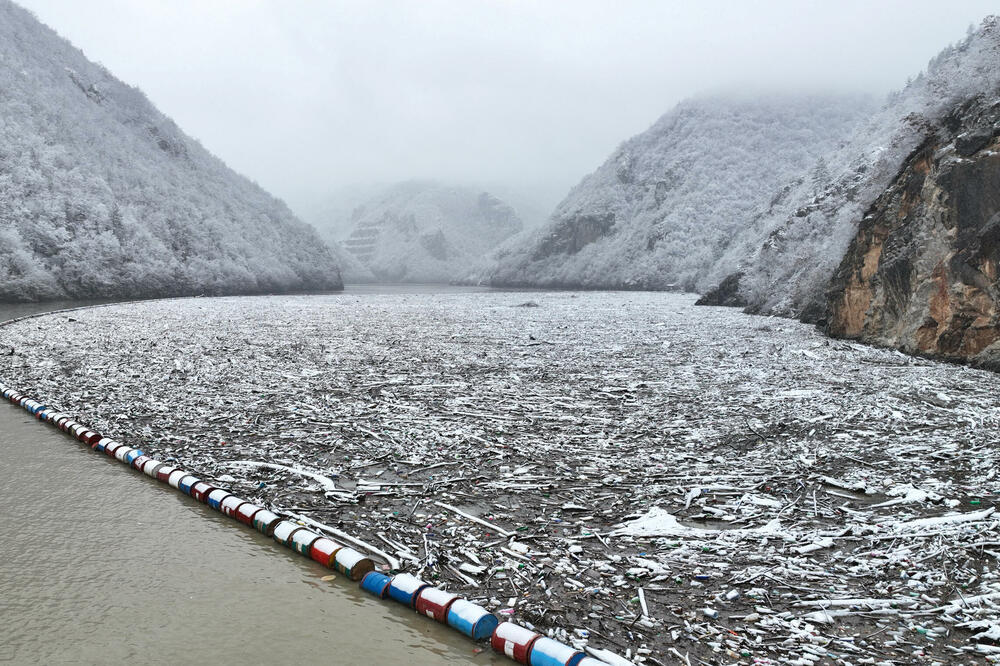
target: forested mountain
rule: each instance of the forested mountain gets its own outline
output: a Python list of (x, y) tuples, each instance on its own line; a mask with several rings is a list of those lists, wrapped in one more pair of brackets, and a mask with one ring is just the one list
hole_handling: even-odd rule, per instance
[(826, 181), (822, 156), (839, 146), (858, 122), (874, 111), (872, 100), (857, 96), (767, 96), (758, 97), (718, 96), (687, 100), (659, 119), (649, 130), (623, 143), (597, 171), (583, 179), (558, 206), (547, 226), (500, 251), (490, 279), (494, 285), (703, 289), (711, 285), (711, 272), (734, 235), (752, 219), (780, 202), (789, 183)]
[(330, 229), (352, 229), (340, 245), (361, 265), (361, 272), (347, 265), (346, 278), (350, 281), (371, 279), (380, 281), (443, 282), (465, 281), (481, 267), (485, 254), (522, 229), (522, 223), (515, 210), (498, 198), (480, 190), (425, 181), (410, 181), (388, 187), (372, 195), (351, 210), (349, 223), (333, 217), (327, 224)]
[(341, 288), (337, 260), (310, 227), (296, 219), (286, 206), (255, 184), (229, 169), (154, 107), (139, 90), (123, 83), (21, 8), (6, 0), (0, 0), (0, 299), (31, 300), (70, 297), (132, 297), (206, 293), (211, 294)]

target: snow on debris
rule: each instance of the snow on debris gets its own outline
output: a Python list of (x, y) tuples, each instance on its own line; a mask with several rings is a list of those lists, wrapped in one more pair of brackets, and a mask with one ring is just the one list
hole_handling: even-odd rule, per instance
[(635, 663), (977, 663), (1000, 660), (997, 483), (1000, 376), (821, 337), (807, 325), (716, 308), (693, 308), (692, 297), (660, 293), (532, 293), (538, 307), (519, 309), (524, 293), (454, 293), (175, 300), (114, 306), (26, 320), (0, 329), (0, 345), (15, 352), (0, 359), (0, 377), (45, 402), (73, 412), (107, 435), (227, 483), (236, 493), (357, 536), (397, 558), (406, 570), (564, 640), (624, 655)]

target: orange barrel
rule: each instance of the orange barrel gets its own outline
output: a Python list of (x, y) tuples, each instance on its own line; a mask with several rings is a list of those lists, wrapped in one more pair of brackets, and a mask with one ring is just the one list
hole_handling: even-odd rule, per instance
[(529, 664), (529, 656), (535, 642), (540, 639), (540, 635), (526, 628), (511, 622), (505, 622), (499, 624), (492, 634), (491, 643), (493, 649), (522, 664)]
[(196, 484), (200, 482), (200, 479), (189, 474), (185, 474), (178, 482), (178, 489), (186, 494), (191, 495), (192, 487)]
[(313, 542), (310, 551), (310, 557), (314, 560), (330, 568), (334, 568), (334, 561), (336, 553), (344, 547), (328, 538), (323, 537)]
[(362, 579), (366, 573), (374, 570), (374, 562), (360, 553), (348, 547), (344, 547), (337, 551), (334, 558), (334, 568), (338, 571), (354, 581), (358, 581)]
[(294, 532), (291, 536), (291, 546), (294, 550), (307, 557), (311, 557), (311, 547), (314, 542), (322, 537), (318, 534), (307, 529), (301, 529)]
[(221, 505), (223, 500), (232, 495), (232, 494), (225, 490), (217, 488), (209, 493), (207, 497), (207, 504), (212, 508), (218, 511), (222, 511)]
[(141, 470), (144, 474), (154, 479), (157, 479), (157, 470), (161, 467), (165, 466), (165, 463), (152, 459), (148, 459)]
[(114, 457), (121, 462), (124, 462), (125, 456), (131, 452), (137, 451), (131, 447), (125, 445), (115, 449)]
[(131, 466), (134, 461), (140, 457), (144, 455), (142, 451), (138, 449), (133, 449), (127, 453), (124, 457), (124, 462)]
[(165, 463), (156, 469), (156, 476), (157, 480), (168, 484), (170, 476), (173, 472), (178, 471), (177, 468), (167, 463)]
[(255, 527), (254, 518), (255, 514), (265, 509), (248, 501), (238, 507), (235, 516), (237, 520), (245, 524)]
[(141, 471), (143, 466), (147, 461), (152, 460), (151, 458), (143, 454), (135, 458), (131, 462), (131, 466), (137, 470)]
[(389, 587), (391, 583), (391, 577), (378, 572), (373, 571), (367, 573), (361, 581), (360, 587), (366, 591), (382, 599), (387, 598)]
[(388, 593), (389, 598), (408, 606), (415, 607), (416, 598), (420, 591), (430, 586), (418, 578), (410, 574), (403, 573), (395, 575), (392, 580)]
[(252, 523), (255, 529), (268, 536), (272, 536), (278, 523), (282, 522), (281, 517), (266, 509), (262, 509), (253, 514)]
[(547, 637), (541, 637), (532, 646), (529, 657), (531, 666), (576, 666), (587, 656), (583, 652)]
[(208, 495), (217, 488), (203, 481), (199, 481), (192, 486), (190, 494), (192, 497), (206, 504), (207, 502)]
[(432, 587), (427, 587), (420, 591), (416, 598), (415, 607), (417, 612), (441, 623), (447, 623), (448, 610), (453, 603), (459, 598), (458, 595)]
[(244, 499), (235, 495), (231, 494), (222, 500), (220, 509), (223, 514), (230, 517), (236, 517), (236, 512), (240, 505), (246, 503)]
[(180, 469), (176, 469), (169, 474), (167, 481), (168, 485), (176, 489), (180, 490), (180, 484), (181, 480), (190, 475), (185, 471)]
[(453, 628), (475, 640), (482, 640), (490, 637), (499, 622), (496, 616), (485, 609), (464, 599), (458, 599), (449, 608), (447, 616), (447, 624)]
[(274, 527), (272, 535), (275, 540), (284, 545), (291, 547), (290, 538), (294, 532), (304, 527), (289, 520), (280, 520)]

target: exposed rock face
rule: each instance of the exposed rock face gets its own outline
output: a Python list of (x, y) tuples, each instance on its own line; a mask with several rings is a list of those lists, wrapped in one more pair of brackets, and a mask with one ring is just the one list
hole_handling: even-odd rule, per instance
[(1000, 260), (1000, 109), (1000, 102), (984, 110), (977, 99), (946, 120), (944, 129), (932, 135), (909, 156), (892, 185), (877, 198), (862, 221), (828, 290), (827, 332), (834, 336), (854, 338), (921, 354), (1000, 367), (1000, 286), (997, 267)]

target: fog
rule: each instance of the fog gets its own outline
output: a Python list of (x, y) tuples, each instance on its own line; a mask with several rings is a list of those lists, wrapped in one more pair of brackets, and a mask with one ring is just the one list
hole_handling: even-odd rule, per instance
[(953, 2), (901, 0), (890, 2), (595, 2), (296, 2), (261, 0), (19, 0), (44, 21), (122, 79), (141, 88), (161, 110), (237, 170), (249, 176), (301, 212), (344, 186), (420, 178), (476, 184), (530, 200), (541, 209), (550, 209), (580, 177), (596, 168), (619, 142), (644, 129), (679, 100), (698, 93), (728, 90), (890, 91), (924, 68), (927, 60), (996, 8), (987, 0)]

